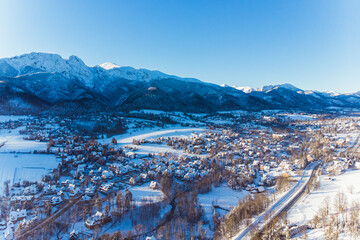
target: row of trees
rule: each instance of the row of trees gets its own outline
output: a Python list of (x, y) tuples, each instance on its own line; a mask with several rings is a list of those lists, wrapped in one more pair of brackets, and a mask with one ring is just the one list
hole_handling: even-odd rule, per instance
[(248, 195), (239, 201), (238, 205), (232, 209), (230, 213), (223, 218), (225, 219), (219, 219), (216, 217), (214, 217), (214, 221), (216, 236), (223, 238), (229, 238), (239, 231), (239, 227), (243, 224), (248, 225), (248, 220), (252, 217), (257, 215), (264, 211), (268, 206), (270, 202), (268, 198), (265, 194), (260, 193), (253, 195)]

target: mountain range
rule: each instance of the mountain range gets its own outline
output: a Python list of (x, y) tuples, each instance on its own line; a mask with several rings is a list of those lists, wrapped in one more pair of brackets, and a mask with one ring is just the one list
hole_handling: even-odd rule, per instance
[(33, 113), (47, 111), (56, 113), (98, 111), (152, 109), (168, 111), (201, 112), (209, 112), (231, 110), (244, 110), (255, 111), (267, 109), (287, 109), (322, 110), (330, 108), (360, 108), (360, 93), (340, 94), (333, 92), (305, 91), (288, 84), (265, 86), (259, 89), (211, 84), (192, 78), (183, 78), (145, 69), (137, 69), (130, 67), (121, 67), (112, 63), (106, 63), (91, 67), (86, 65), (79, 57), (71, 56), (67, 59), (63, 59), (60, 55), (45, 53), (31, 53), (9, 58), (0, 59), (0, 113)]

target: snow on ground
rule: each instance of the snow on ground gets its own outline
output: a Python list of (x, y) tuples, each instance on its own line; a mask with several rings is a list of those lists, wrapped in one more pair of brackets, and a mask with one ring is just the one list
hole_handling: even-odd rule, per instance
[(219, 111), (216, 113), (223, 114), (230, 114), (239, 115), (237, 116), (245, 115), (249, 114), (249, 112), (242, 110), (233, 110), (231, 111)]
[[(108, 226), (103, 229), (102, 233), (106, 232), (111, 234), (120, 230), (121, 231), (126, 234), (127, 232), (132, 230), (133, 229), (133, 225), (131, 219), (128, 214), (122, 218), (120, 223), (116, 222), (113, 222)], [(170, 212), (171, 208), (171, 205), (169, 204), (162, 209), (161, 209), (159, 218), (157, 220), (163, 219), (166, 214)], [(83, 225), (83, 230), (85, 227), (85, 231), (90, 232), (92, 231), (88, 229)], [(148, 220), (146, 219), (140, 219), (140, 222)], [(149, 234), (150, 236), (152, 235), (150, 234)], [(141, 238), (144, 239), (146, 238)]]
[(0, 130), (0, 147), (3, 143), (5, 145), (1, 147), (0, 148), (0, 152), (32, 152), (35, 150), (46, 150), (48, 145), (44, 142), (30, 141), (22, 139), (27, 135), (22, 135), (18, 132), (26, 127), (21, 127), (12, 130), (8, 130), (4, 129)]
[[(130, 146), (138, 150), (134, 152), (140, 156), (143, 155), (147, 155), (150, 153), (156, 154), (160, 152), (169, 152), (176, 153), (180, 155), (185, 153), (179, 149), (173, 149), (165, 144), (149, 144), (133, 145), (133, 139), (139, 140), (144, 139), (151, 141), (151, 140), (155, 140), (159, 137), (174, 137), (187, 138), (192, 135), (190, 134), (203, 132), (206, 129), (200, 128), (182, 128), (177, 127), (173, 128), (167, 128), (169, 129), (157, 128), (158, 129), (150, 128), (144, 129), (137, 132), (130, 132), (120, 135), (113, 136), (117, 141), (119, 147), (125, 146)], [(110, 143), (113, 137), (101, 140), (98, 142), (105, 143)]]
[(177, 126), (177, 127), (165, 129), (161, 128), (155, 128), (157, 129), (152, 128), (144, 129), (137, 132), (131, 132), (120, 135), (117, 135), (103, 140), (99, 140), (100, 142), (109, 143), (110, 143), (113, 137), (116, 139), (119, 145), (120, 144), (132, 144), (133, 139), (139, 140), (143, 139), (150, 140), (154, 140), (159, 137), (179, 137), (184, 138), (188, 137), (193, 133), (197, 132), (198, 133), (203, 131), (206, 129), (200, 128), (182, 128)]
[(208, 123), (210, 123), (218, 125), (224, 125), (228, 124), (229, 125), (233, 124), (233, 121), (229, 120), (213, 119), (207, 120)]
[(119, 143), (123, 143), (127, 144), (128, 143), (132, 143), (133, 138), (134, 139), (139, 140), (143, 139), (150, 140), (154, 140), (159, 137), (173, 137), (188, 138), (192, 133), (197, 132), (201, 132), (205, 130), (201, 128), (175, 128), (177, 129), (164, 130), (156, 131), (148, 133), (143, 134), (141, 133), (138, 135), (126, 138), (121, 139), (117, 142)]
[(57, 163), (55, 155), (39, 154), (18, 154), (0, 153), (0, 195), (4, 194), (4, 182), (9, 180), (11, 185), (15, 182), (20, 182), (24, 180), (35, 181), (39, 180), (53, 169), (57, 167), (58, 163)]
[(0, 122), (16, 121), (31, 118), (28, 116), (24, 116), (8, 115), (0, 115)]
[(205, 211), (206, 218), (209, 220), (212, 220), (213, 212), (213, 204), (214, 204), (226, 209), (230, 209), (231, 207), (235, 207), (238, 203), (239, 199), (241, 199), (250, 193), (247, 191), (239, 191), (233, 190), (226, 185), (227, 184), (222, 184), (221, 186), (216, 188), (214, 187), (211, 192), (204, 194), (200, 194), (198, 195), (198, 199), (201, 205)]
[[(150, 183), (145, 183), (141, 185), (129, 187), (129, 189), (133, 196), (133, 199), (136, 205), (140, 205), (142, 204), (141, 200), (144, 199), (153, 202), (159, 202), (163, 200), (164, 195), (161, 190), (152, 190), (150, 187)], [(125, 214), (122, 218), (120, 222), (116, 222), (114, 221), (110, 224), (106, 225), (102, 232), (102, 233), (106, 232), (107, 233), (113, 233), (120, 230), (123, 232), (131, 231), (133, 228), (133, 224), (131, 218), (129, 214)], [(160, 213), (158, 220), (162, 219), (165, 215), (167, 213), (171, 210), (171, 205), (169, 204), (163, 208)], [(92, 232), (86, 228), (82, 222), (82, 225), (79, 225), (79, 228), (87, 232)], [(122, 190), (122, 195), (125, 196), (125, 190)], [(141, 221), (145, 221), (148, 219), (139, 219), (141, 223)]]
[(292, 114), (280, 114), (280, 115), (290, 118), (292, 120), (303, 120), (301, 121), (309, 120), (313, 120), (317, 119), (317, 118), (310, 115), (306, 115)]
[(138, 110), (130, 111), (130, 113), (143, 113), (150, 114), (161, 115), (161, 114), (165, 115), (170, 114), (182, 115), (185, 113), (181, 112), (172, 111), (168, 112), (159, 110), (143, 109), (140, 109), (142, 110)]
[(349, 136), (349, 146), (352, 146), (355, 142), (355, 141), (359, 135), (359, 132), (351, 132), (349, 133), (338, 133), (337, 136), (338, 137), (341, 139), (347, 139)]
[[(172, 111), (174, 112), (168, 112), (157, 110), (152, 110), (145, 109), (141, 110), (131, 111), (130, 113), (134, 114), (137, 113), (142, 113), (158, 115), (162, 115), (166, 116), (170, 118), (174, 121), (182, 124), (193, 125), (199, 126), (200, 125), (205, 125), (204, 123), (200, 121), (196, 121), (192, 120), (190, 116), (194, 117), (198, 117), (198, 115), (189, 113), (185, 114), (182, 112)], [(206, 115), (201, 115), (202, 117)], [(132, 118), (127, 118), (130, 119)], [(156, 121), (151, 121), (154, 122)]]
[[(347, 199), (348, 205), (350, 205), (352, 201), (359, 201), (360, 197), (360, 185), (356, 183), (356, 179), (360, 179), (360, 170), (349, 170), (341, 175), (333, 177), (333, 181), (325, 180), (327, 176), (323, 175), (320, 178), (320, 188), (311, 192), (307, 197), (303, 198), (289, 211), (288, 215), (288, 219), (291, 224), (295, 224), (299, 225), (308, 223), (316, 214), (319, 209), (323, 204), (325, 199), (329, 200), (329, 205), (331, 209), (333, 207), (334, 199), (337, 193), (342, 192), (346, 195)], [(319, 235), (323, 237), (323, 232), (318, 230), (312, 230), (308, 235), (311, 237), (308, 239), (318, 239)]]
[[(135, 153), (139, 155), (140, 156), (148, 155), (150, 153), (156, 154), (161, 152), (163, 153), (168, 152), (175, 153), (179, 155), (185, 154), (184, 153), (182, 149), (173, 149), (165, 144), (144, 144), (140, 145), (129, 145), (138, 149)], [(190, 155), (192, 154), (187, 154)]]
[(284, 112), (284, 110), (276, 109), (272, 110), (264, 110), (260, 111), (261, 113), (268, 114), (274, 114), (282, 112)]
[[(133, 198), (136, 204), (141, 204), (141, 200), (144, 199), (148, 200), (152, 202), (156, 202), (161, 201), (164, 196), (161, 190), (154, 190), (150, 188), (150, 183), (147, 183), (137, 186), (130, 187), (129, 189), (133, 196)], [(123, 196), (125, 196), (125, 191), (122, 192)]]
[(202, 123), (200, 119), (199, 121), (192, 120), (188, 117), (184, 116), (171, 116), (171, 118), (172, 120), (180, 123), (187, 124), (189, 126), (193, 125), (194, 126), (203, 126), (205, 127), (206, 125), (203, 121)]
[(264, 226), (269, 223), (270, 219), (265, 219), (266, 215), (272, 214), (276, 215), (280, 213), (286, 205), (293, 201), (295, 196), (300, 193), (300, 192), (305, 186), (308, 182), (310, 178), (311, 174), (314, 169), (319, 163), (315, 161), (307, 165), (307, 167), (303, 171), (302, 175), (298, 182), (293, 185), (290, 190), (283, 193), (280, 198), (275, 196), (274, 195), (274, 200), (267, 209), (267, 210), (262, 213), (254, 218), (252, 219), (254, 220), (250, 225), (246, 226), (241, 226), (240, 229), (244, 229), (231, 238), (234, 240), (243, 239), (250, 239), (250, 230), (257, 226), (260, 230)]

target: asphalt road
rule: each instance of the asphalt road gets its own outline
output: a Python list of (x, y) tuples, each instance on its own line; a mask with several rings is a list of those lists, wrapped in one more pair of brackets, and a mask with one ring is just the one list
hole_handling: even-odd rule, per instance
[[(233, 237), (233, 240), (250, 239), (250, 234), (251, 230), (255, 228), (257, 229), (261, 229), (265, 226), (276, 216), (281, 212), (285, 210), (301, 195), (300, 193), (305, 189), (306, 185), (309, 181), (313, 175), (312, 174), (314, 170), (319, 163), (320, 162), (312, 162), (305, 168), (301, 177), (297, 184), (280, 199), (276, 202), (271, 205), (264, 213), (256, 217), (253, 223)], [(265, 219), (265, 216), (270, 216), (269, 218)]]

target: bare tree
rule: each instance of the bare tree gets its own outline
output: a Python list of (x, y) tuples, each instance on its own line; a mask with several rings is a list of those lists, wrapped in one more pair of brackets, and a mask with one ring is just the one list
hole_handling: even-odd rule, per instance
[(10, 181), (8, 180), (4, 182), (5, 188), (4, 190), (5, 196), (9, 196), (9, 187)]
[(350, 212), (350, 218), (348, 222), (348, 231), (351, 238), (356, 239), (358, 238), (359, 234), (359, 215), (360, 207), (358, 202), (352, 202)]

